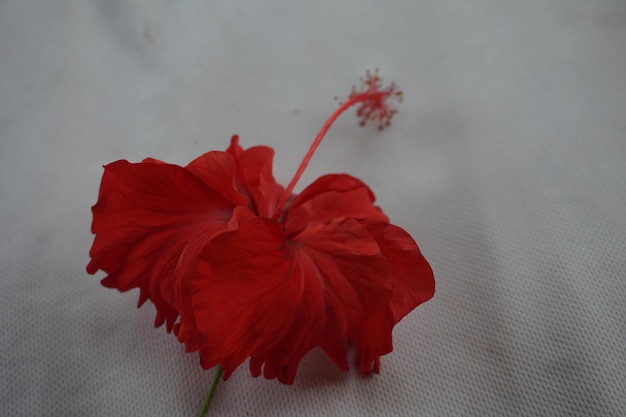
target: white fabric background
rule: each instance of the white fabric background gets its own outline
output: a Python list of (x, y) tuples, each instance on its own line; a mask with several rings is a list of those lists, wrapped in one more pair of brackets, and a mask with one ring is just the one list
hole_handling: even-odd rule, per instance
[(210, 411), (214, 416), (378, 416), (625, 415), (626, 403), (626, 289), (626, 4), (620, 0), (437, 0), (198, 1), (140, 0), (23, 1), (0, 1), (0, 344), (1, 416), (188, 416), (197, 413), (211, 378), (170, 334), (152, 327), (154, 310), (151, 304), (136, 310), (137, 292), (122, 294), (104, 288), (85, 271), (92, 238), (89, 229), (103, 164), (122, 158), (137, 161), (149, 156), (184, 165), (205, 151), (226, 148), (231, 134), (240, 133), (242, 146), (265, 144), (276, 148), (275, 175), (286, 184), (323, 121), (366, 69), (381, 68), (381, 76), (402, 86), (406, 99), (390, 130), (360, 129), (351, 114), (339, 120), (314, 158), (298, 189), (324, 173), (347, 172), (370, 184), (387, 215), (414, 236), (436, 273), (436, 296), (401, 322), (394, 331), (395, 352), (382, 358), (381, 375), (363, 378), (353, 370), (343, 375), (319, 350), (304, 359), (293, 386), (251, 377), (245, 364), (218, 391)]

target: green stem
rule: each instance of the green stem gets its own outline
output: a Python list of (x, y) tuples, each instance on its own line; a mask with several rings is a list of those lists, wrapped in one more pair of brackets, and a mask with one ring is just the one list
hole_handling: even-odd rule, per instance
[(203, 417), (206, 415), (207, 411), (215, 392), (217, 386), (223, 374), (223, 370), (220, 365), (218, 365), (213, 377), (213, 379), (210, 387), (201, 409), (198, 414), (198, 417)]

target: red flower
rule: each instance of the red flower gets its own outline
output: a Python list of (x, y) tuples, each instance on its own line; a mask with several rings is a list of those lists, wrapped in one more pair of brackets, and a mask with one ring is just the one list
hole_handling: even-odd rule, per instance
[(106, 271), (103, 285), (123, 291), (140, 288), (140, 305), (148, 299), (157, 307), (156, 327), (165, 323), (168, 331), (173, 330), (189, 351), (198, 351), (205, 370), (220, 363), (226, 379), (249, 356), (251, 373), (292, 383), (300, 360), (311, 349), (319, 345), (342, 370), (348, 370), (347, 341), (355, 340), (360, 373), (379, 372), (379, 357), (392, 351), (392, 328), (401, 318), (435, 293), (432, 271), (410, 235), (390, 223), (384, 213), (374, 205), (374, 195), (362, 181), (345, 174), (325, 175), (294, 196), (291, 192), (299, 174), (286, 190), (272, 178), (273, 149), (260, 146), (242, 150), (235, 135), (227, 152), (207, 152), (183, 168), (151, 159), (135, 164), (120, 160), (105, 166), (98, 201), (93, 208), (92, 231), (95, 235), (88, 272)]

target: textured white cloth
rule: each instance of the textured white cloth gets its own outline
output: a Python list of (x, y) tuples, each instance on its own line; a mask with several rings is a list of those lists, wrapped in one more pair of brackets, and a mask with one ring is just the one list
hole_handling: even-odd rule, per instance
[(322, 123), (337, 105), (332, 97), (346, 95), (366, 69), (380, 68), (382, 77), (398, 82), (407, 97), (390, 129), (359, 128), (353, 115), (343, 116), (331, 130), (297, 189), (324, 173), (347, 172), (369, 183), (386, 214), (415, 238), (435, 272), (437, 290), (434, 299), (410, 314), (394, 330), (394, 352), (382, 358), (381, 375), (361, 378), (354, 369), (343, 375), (318, 349), (305, 356), (292, 387), (250, 376), (245, 363), (218, 391), (210, 411), (213, 416), (377, 416), (626, 415), (626, 289), (626, 3), (619, 0), (589, 0), (283, 1), (93, 1), (8, 0), (0, 3), (0, 347), (1, 416), (188, 416), (196, 413), (212, 378), (170, 333), (152, 327), (154, 309), (150, 304), (136, 310), (137, 291), (123, 294), (104, 288), (85, 272), (92, 235), (90, 206), (95, 203), (103, 164), (122, 158), (137, 161), (149, 156), (184, 165), (205, 151), (226, 148), (231, 134), (239, 133), (243, 147), (264, 144), (276, 148), (275, 176), (286, 184)]

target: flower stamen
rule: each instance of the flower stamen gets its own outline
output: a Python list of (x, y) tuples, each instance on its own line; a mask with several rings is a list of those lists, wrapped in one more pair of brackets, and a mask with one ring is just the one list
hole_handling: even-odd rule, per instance
[(369, 121), (375, 122), (381, 130), (390, 125), (390, 121), (398, 111), (396, 107), (390, 103), (390, 100), (395, 100), (400, 104), (403, 100), (403, 94), (393, 82), (386, 87), (384, 87), (377, 68), (373, 73), (367, 71), (366, 76), (360, 78), (361, 84), (358, 89), (354, 86), (348, 99), (364, 94), (369, 94), (371, 98), (360, 103), (356, 113), (360, 120), (360, 125), (363, 126)]
[(335, 120), (345, 111), (352, 106), (360, 103), (356, 113), (360, 120), (359, 125), (364, 126), (368, 120), (378, 123), (378, 128), (382, 129), (386, 126), (390, 125), (390, 121), (398, 111), (388, 100), (394, 100), (402, 103), (403, 95), (394, 82), (383, 88), (383, 83), (378, 74), (378, 69), (373, 72), (367, 71), (365, 77), (360, 79), (361, 83), (359, 87), (354, 86), (346, 101), (342, 102), (326, 121), (307, 152), (291, 181), (283, 193), (277, 205), (272, 220), (278, 220), (285, 204), (292, 192), (297, 182), (303, 173), (318, 146)]

